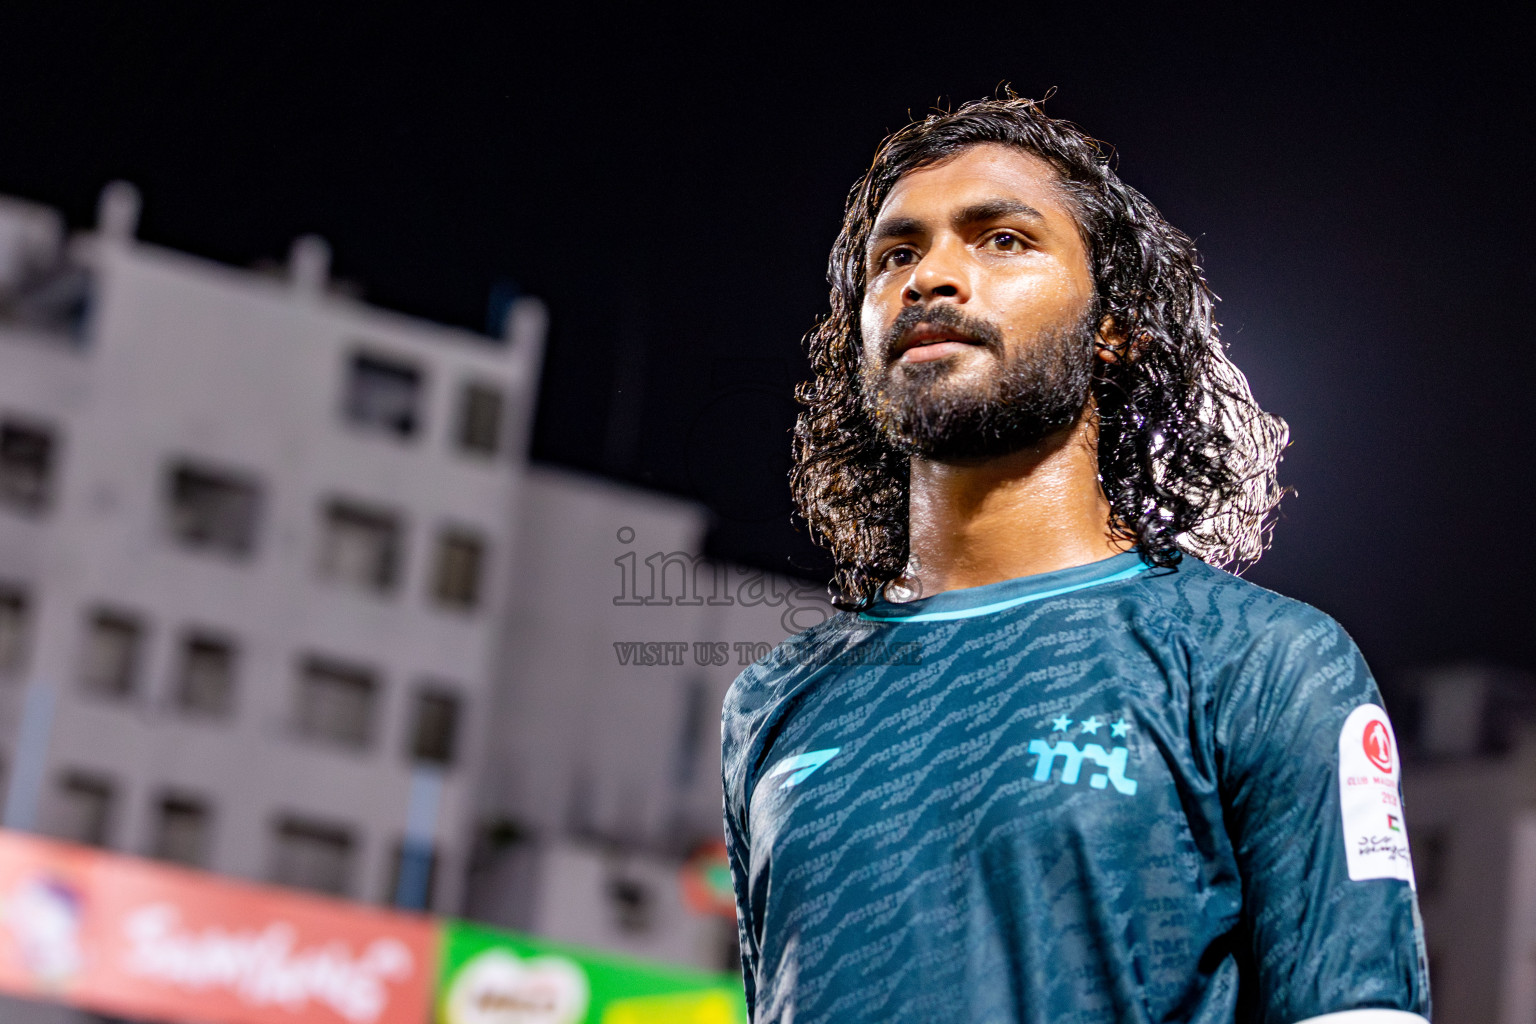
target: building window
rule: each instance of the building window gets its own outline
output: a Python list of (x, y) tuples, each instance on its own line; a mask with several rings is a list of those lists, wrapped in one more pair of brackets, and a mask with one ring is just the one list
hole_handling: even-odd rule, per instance
[(185, 547), (237, 556), (247, 556), (254, 549), (260, 501), (260, 488), (251, 478), (184, 463), (170, 467), (168, 485), (168, 524), (172, 536)]
[(385, 511), (339, 501), (331, 503), (326, 509), (319, 573), (325, 578), (373, 592), (386, 592), (394, 588), (401, 559), (401, 525), (398, 516)]
[(462, 388), (457, 435), (459, 447), (464, 451), (487, 456), (495, 455), (500, 448), (503, 429), (504, 397), (500, 389), (481, 383), (468, 383)]
[(90, 845), (105, 846), (109, 839), (115, 788), (110, 779), (93, 773), (81, 772), (69, 772), (61, 780), (51, 833), (59, 838)]
[(460, 706), (460, 699), (454, 692), (441, 687), (425, 687), (417, 692), (414, 700), (409, 749), (410, 757), (416, 761), (446, 766), (453, 762), (456, 752), (456, 743)]
[(145, 629), (136, 617), (120, 611), (98, 610), (89, 620), (81, 679), (82, 688), (92, 694), (120, 698), (132, 696), (137, 686), (137, 668)]
[(0, 425), (0, 503), (27, 514), (37, 514), (46, 510), (51, 497), (56, 447), (53, 432), (36, 425), (7, 421)]
[(296, 732), (301, 736), (356, 749), (365, 749), (371, 741), (377, 686), (374, 674), (371, 670), (313, 657), (304, 664), (300, 680), (295, 722)]
[[(387, 887), (383, 895), (383, 903), (414, 910), (430, 910), (433, 903), (439, 858), (435, 846), (411, 846), (411, 865), (412, 877), (403, 879), (407, 857), (407, 843), (403, 840), (395, 844), (392, 852)], [(408, 888), (402, 889), (401, 881), (409, 882)]]
[(237, 651), (234, 644), (224, 637), (200, 632), (187, 635), (184, 641), (179, 676), (175, 692), (177, 706), (186, 712), (219, 717), (228, 716), (233, 707)]
[(169, 795), (159, 800), (153, 845), (149, 854), (156, 858), (191, 867), (203, 867), (207, 865), (211, 818), (208, 807), (203, 801), (186, 796)]
[(404, 439), (414, 436), (419, 428), (423, 383), (421, 371), (409, 364), (371, 354), (359, 353), (353, 356), (350, 366), (345, 403), (345, 417), (355, 425)]
[(472, 609), (479, 602), (485, 546), (478, 535), (462, 529), (447, 529), (440, 535), (433, 581), (433, 595), (440, 604), (459, 609)]
[(637, 878), (622, 874), (616, 874), (609, 878), (606, 887), (615, 926), (621, 933), (632, 935), (645, 934), (651, 930), (654, 922), (654, 894), (650, 886)]
[(284, 818), (275, 827), (274, 855), (271, 877), (274, 883), (310, 889), (338, 896), (348, 896), (355, 843), (350, 829), (340, 825), (296, 818)]
[(699, 763), (706, 747), (705, 736), (715, 737), (719, 726), (710, 724), (711, 718), (718, 718), (718, 713), (712, 715), (709, 688), (702, 680), (693, 679), (686, 686), (674, 765), (674, 779), (679, 789), (685, 789), (693, 784), (698, 774)]
[(0, 678), (16, 676), (23, 672), (27, 661), (30, 626), (30, 604), (26, 592), (18, 586), (0, 583)]

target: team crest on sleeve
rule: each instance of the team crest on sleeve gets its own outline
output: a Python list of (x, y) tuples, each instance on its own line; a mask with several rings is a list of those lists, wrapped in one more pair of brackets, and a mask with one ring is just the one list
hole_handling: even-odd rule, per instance
[(1356, 708), (1344, 721), (1339, 740), (1339, 785), (1343, 832), (1350, 880), (1396, 878), (1414, 884), (1406, 828), (1403, 821), (1400, 794), (1400, 759), (1391, 725), (1383, 709), (1373, 703)]

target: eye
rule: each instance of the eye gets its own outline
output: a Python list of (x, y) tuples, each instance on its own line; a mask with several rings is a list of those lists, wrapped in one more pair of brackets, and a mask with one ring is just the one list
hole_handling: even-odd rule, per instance
[(911, 265), (918, 258), (912, 249), (905, 247), (897, 247), (883, 254), (880, 258), (878, 269), (882, 271)]
[(988, 237), (985, 244), (996, 251), (1013, 252), (1022, 251), (1027, 247), (1024, 238), (1016, 233), (1009, 231), (999, 231)]

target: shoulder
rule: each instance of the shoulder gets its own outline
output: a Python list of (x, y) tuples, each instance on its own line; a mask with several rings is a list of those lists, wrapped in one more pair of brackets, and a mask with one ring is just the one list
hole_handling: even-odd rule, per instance
[(1338, 621), (1318, 609), (1187, 556), (1172, 570), (1151, 569), (1145, 575), (1147, 595), (1187, 632), (1211, 669), (1226, 674), (1240, 674), (1348, 651), (1354, 654), (1354, 645)]
[(864, 657), (868, 641), (877, 635), (879, 628), (848, 613), (838, 613), (823, 622), (782, 641), (767, 654), (742, 671), (728, 689), (722, 708), (722, 763), (728, 798), (733, 789), (744, 789), (750, 769), (766, 748), (772, 733), (820, 678)]
[(1160, 597), (1198, 645), (1198, 656), (1214, 741), (1229, 766), (1238, 769), (1293, 760), (1319, 764), (1328, 759), (1347, 716), (1362, 705), (1381, 705), (1379, 690), (1356, 644), (1336, 619), (1308, 604), (1279, 594), (1187, 557), (1175, 572), (1148, 581), (1163, 591)]
[(821, 669), (849, 661), (851, 651), (877, 632), (877, 628), (850, 613), (839, 612), (819, 624), (787, 638), (741, 672), (728, 690), (723, 708), (725, 717), (752, 715), (765, 704), (793, 689)]

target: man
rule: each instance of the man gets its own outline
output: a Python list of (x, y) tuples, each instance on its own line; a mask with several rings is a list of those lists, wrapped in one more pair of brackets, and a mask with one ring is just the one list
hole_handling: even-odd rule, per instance
[(1012, 95), (930, 117), (891, 136), (853, 193), (830, 262), (832, 312), (808, 338), (816, 378), (802, 387), (792, 488), (814, 536), (835, 555), (842, 613), (784, 644), (737, 679), (723, 710), (726, 817), (749, 1005), (756, 1022), (1227, 1022), (1384, 1024), (1428, 1018), (1426, 965), (1401, 810), (1396, 744), (1368, 670), (1341, 627), (1321, 613), (1217, 569), (1259, 557), (1281, 492), (1274, 476), (1287, 428), (1260, 408), (1222, 350), (1193, 244), (1114, 174), (1097, 142)]

